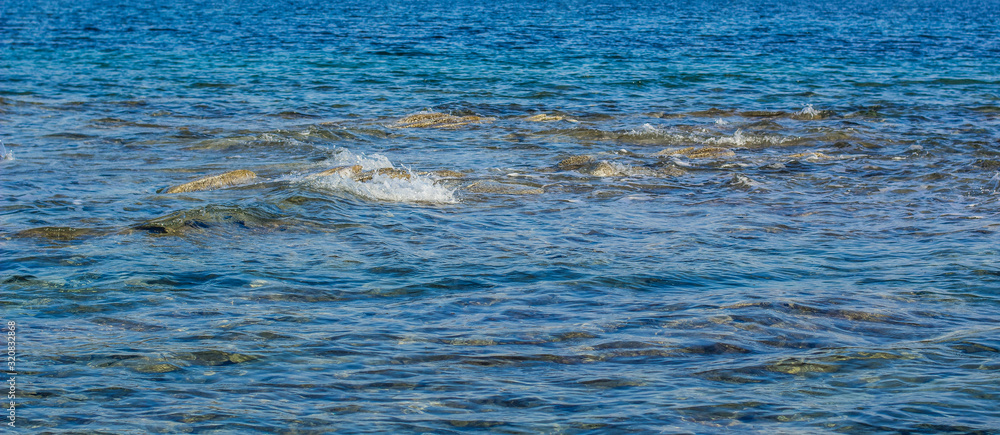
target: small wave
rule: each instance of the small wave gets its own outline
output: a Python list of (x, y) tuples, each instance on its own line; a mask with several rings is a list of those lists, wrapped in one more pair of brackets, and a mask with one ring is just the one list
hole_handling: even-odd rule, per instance
[(346, 149), (336, 149), (332, 157), (322, 164), (326, 166), (332, 167), (337, 166), (349, 166), (360, 165), (363, 170), (367, 171), (385, 168), (393, 168), (394, 166), (388, 158), (380, 154), (375, 154), (367, 155), (363, 153), (356, 154)]
[(402, 202), (457, 203), (453, 190), (434, 183), (430, 178), (412, 173), (410, 179), (403, 179), (381, 174), (375, 174), (371, 179), (363, 182), (341, 175), (334, 175), (313, 179), (308, 182), (314, 186), (326, 189), (344, 191), (360, 197), (379, 201)]
[(742, 129), (738, 129), (729, 137), (709, 138), (704, 142), (708, 144), (727, 145), (738, 148), (758, 148), (773, 145), (778, 145), (784, 142), (784, 138), (774, 135), (756, 135), (744, 133)]
[(747, 190), (751, 190), (763, 188), (765, 184), (750, 178), (742, 174), (737, 173), (733, 175), (731, 179), (724, 183), (726, 185), (734, 188)]
[(820, 111), (815, 110), (811, 104), (810, 104), (798, 112), (796, 112), (796, 116), (797, 115), (804, 118), (808, 118), (812, 119), (817, 118), (821, 115)]
[(618, 139), (639, 144), (649, 143), (660, 144), (677, 144), (690, 142), (693, 139), (687, 135), (678, 134), (647, 123), (636, 129), (632, 129), (620, 134)]

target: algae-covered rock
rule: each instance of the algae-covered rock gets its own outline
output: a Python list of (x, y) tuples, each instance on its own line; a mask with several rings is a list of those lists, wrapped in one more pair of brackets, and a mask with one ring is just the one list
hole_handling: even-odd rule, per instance
[(699, 148), (691, 147), (675, 149), (666, 149), (656, 153), (653, 155), (660, 156), (675, 156), (673, 155), (683, 156), (694, 159), (711, 158), (724, 158), (735, 157), (735, 152), (727, 148), (717, 147), (701, 147)]
[(258, 177), (254, 172), (247, 170), (235, 170), (218, 175), (206, 177), (180, 185), (172, 187), (166, 190), (167, 194), (201, 191), (212, 190), (245, 184)]
[(216, 350), (200, 351), (178, 354), (178, 359), (189, 361), (193, 364), (209, 366), (215, 366), (244, 363), (259, 359), (258, 357), (250, 355), (238, 353), (232, 353)]
[(291, 226), (294, 222), (287, 221), (275, 214), (261, 209), (246, 207), (207, 206), (207, 207), (183, 210), (133, 226), (131, 230), (142, 231), (157, 235), (179, 235), (194, 231), (198, 232), (215, 227), (224, 227), (253, 230), (274, 230), (283, 229)]
[(236, 353), (229, 353), (229, 360), (231, 363), (238, 364), (246, 362), (250, 362), (259, 359), (258, 357), (251, 355)]
[(421, 113), (407, 116), (397, 121), (393, 126), (397, 128), (453, 128), (470, 124), (492, 122), (494, 118), (475, 116), (476, 115), (464, 116), (458, 116), (434, 112), (432, 113)]
[(14, 234), (15, 237), (22, 238), (42, 238), (57, 241), (70, 241), (92, 236), (102, 235), (105, 231), (88, 228), (58, 227), (39, 227), (20, 231)]

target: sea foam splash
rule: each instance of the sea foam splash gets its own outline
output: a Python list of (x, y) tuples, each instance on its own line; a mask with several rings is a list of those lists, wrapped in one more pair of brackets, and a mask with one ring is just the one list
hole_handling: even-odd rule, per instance
[[(298, 177), (296, 181), (309, 184), (313, 188), (346, 192), (362, 198), (379, 201), (400, 202), (411, 202), (449, 204), (458, 202), (453, 189), (435, 183), (429, 176), (418, 174), (406, 168), (410, 178), (400, 178), (390, 175), (375, 173), (369, 180), (361, 181), (344, 172), (324, 176), (312, 177), (306, 175)], [(369, 171), (386, 168), (394, 168), (392, 162), (386, 157), (379, 154), (355, 154), (347, 150), (340, 150), (327, 163), (326, 167), (349, 166), (360, 165), (363, 171)]]
[(808, 104), (801, 110), (795, 113), (798, 117), (810, 119), (816, 119), (821, 117), (822, 112), (815, 110), (811, 104)]

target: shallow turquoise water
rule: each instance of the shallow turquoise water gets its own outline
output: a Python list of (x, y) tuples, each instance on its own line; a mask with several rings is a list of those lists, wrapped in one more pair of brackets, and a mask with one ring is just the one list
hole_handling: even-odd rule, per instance
[[(0, 137), (14, 159), (0, 161), (0, 303), (4, 319), (18, 322), (19, 354), (17, 426), (27, 433), (280, 433), (385, 432), (606, 433), (610, 432), (995, 433), (1000, 428), (998, 213), (1000, 209), (1000, 47), (997, 2), (694, 2), (682, 6), (640, 2), (521, 4), (398, 2), (364, 3), (82, 2), (7, 2), (0, 22)], [(237, 169), (252, 170), (258, 178), (238, 186), (190, 193), (165, 193), (168, 187)], [(409, 171), (404, 179), (368, 172), (371, 180), (315, 173), (356, 163), (364, 172), (390, 167)]]

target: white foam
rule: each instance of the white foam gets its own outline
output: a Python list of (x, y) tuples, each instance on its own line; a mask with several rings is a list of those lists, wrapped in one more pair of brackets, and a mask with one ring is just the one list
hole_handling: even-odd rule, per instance
[(726, 137), (710, 138), (705, 141), (707, 144), (724, 145), (731, 147), (741, 148), (745, 148), (749, 146), (757, 146), (776, 145), (782, 143), (785, 139), (779, 136), (771, 135), (759, 135), (745, 134), (741, 129), (737, 129), (731, 137)]
[[(410, 179), (395, 178), (384, 174), (375, 174), (370, 180), (362, 181), (356, 180), (348, 174), (340, 173), (317, 177), (305, 175), (296, 176), (292, 181), (306, 183), (312, 187), (319, 189), (346, 192), (365, 199), (380, 201), (438, 203), (445, 204), (458, 202), (452, 189), (435, 183), (431, 177), (414, 173), (408, 169)], [(379, 154), (367, 156), (363, 154), (355, 154), (347, 150), (339, 150), (325, 165), (329, 167), (360, 165), (364, 171), (394, 167), (388, 158)]]
[(766, 185), (764, 183), (754, 180), (748, 177), (743, 174), (738, 173), (733, 176), (729, 182), (731, 186), (750, 189), (758, 189), (763, 187)]
[(690, 139), (688, 136), (674, 133), (662, 128), (646, 123), (638, 129), (633, 129), (625, 132), (623, 136), (629, 136), (641, 139), (652, 139), (661, 142), (665, 139), (668, 142), (682, 142)]
[(360, 165), (364, 171), (385, 168), (393, 168), (394, 166), (388, 158), (380, 154), (365, 155), (364, 153), (356, 154), (346, 149), (338, 149), (332, 157), (323, 163), (323, 166), (331, 167), (342, 166), (349, 166)]
[(309, 182), (316, 187), (347, 192), (363, 198), (380, 201), (401, 202), (457, 203), (453, 190), (434, 183), (430, 178), (412, 173), (410, 179), (401, 179), (376, 173), (371, 180), (362, 182), (339, 175), (334, 175), (326, 177), (317, 177)]

